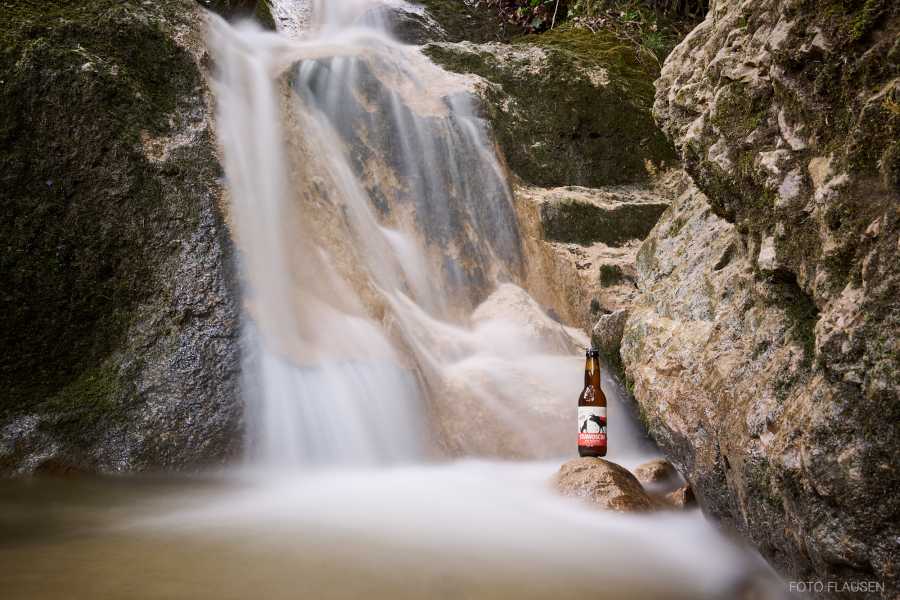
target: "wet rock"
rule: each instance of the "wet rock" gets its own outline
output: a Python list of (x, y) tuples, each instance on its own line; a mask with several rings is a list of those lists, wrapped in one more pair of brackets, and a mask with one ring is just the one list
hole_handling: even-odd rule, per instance
[(608, 314), (601, 315), (593, 327), (591, 339), (594, 347), (598, 349), (606, 363), (617, 371), (617, 375), (621, 377), (623, 372), (620, 354), (620, 348), (625, 325), (629, 314), (627, 309), (620, 309)]
[(0, 473), (22, 473), (54, 464), (101, 471), (177, 467), (219, 461), (237, 451), (242, 407), (238, 399), (238, 308), (229, 239), (219, 207), (221, 174), (209, 120), (207, 89), (203, 74), (203, 18), (199, 4), (184, 0), (152, 3), (91, 2), (62, 5), (49, 12), (31, 2), (2, 5), (4, 53), (0, 54), (0, 194), (4, 198), (0, 228), (5, 247), (0, 259)]
[(565, 463), (560, 469), (555, 480), (556, 489), (563, 495), (585, 499), (600, 508), (624, 512), (638, 512), (650, 510), (656, 507), (656, 503), (646, 493), (638, 480), (629, 471), (614, 463), (603, 459), (582, 457)]
[[(557, 242), (547, 239), (542, 214), (546, 205), (556, 201), (564, 194), (575, 193), (608, 197), (609, 189), (589, 190), (582, 188), (557, 188), (549, 189), (521, 186), (516, 189), (516, 209), (519, 216), (523, 246), (526, 252), (527, 290), (544, 304), (554, 306), (565, 321), (589, 330), (595, 325), (597, 316), (628, 307), (636, 294), (635, 277), (635, 258), (640, 244), (639, 240), (630, 240), (613, 247), (598, 241), (587, 246), (571, 243)], [(647, 189), (636, 193), (644, 197), (657, 197)]]
[(276, 27), (269, 0), (195, 0), (202, 6), (230, 20), (247, 19), (252, 19), (262, 26), (273, 31)]
[(664, 459), (656, 459), (641, 464), (634, 469), (634, 475), (642, 484), (659, 483), (673, 479), (677, 476), (677, 472), (670, 462)]
[(683, 486), (665, 495), (665, 502), (671, 506), (681, 509), (691, 508), (696, 506), (696, 499), (691, 488), (689, 485)]
[[(446, 37), (440, 38), (450, 42), (469, 41), (479, 43), (499, 40), (522, 34), (521, 30), (498, 18), (497, 11), (484, 2), (470, 2), (466, 0), (418, 0), (415, 4), (425, 7), (429, 17), (439, 24)], [(427, 41), (438, 41), (437, 37)]]

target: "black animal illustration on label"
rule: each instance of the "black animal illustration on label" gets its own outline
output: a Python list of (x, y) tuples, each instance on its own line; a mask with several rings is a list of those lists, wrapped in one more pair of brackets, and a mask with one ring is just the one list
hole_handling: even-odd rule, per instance
[(605, 431), (605, 424), (598, 415), (592, 415), (583, 421), (580, 431), (582, 433), (600, 433)]

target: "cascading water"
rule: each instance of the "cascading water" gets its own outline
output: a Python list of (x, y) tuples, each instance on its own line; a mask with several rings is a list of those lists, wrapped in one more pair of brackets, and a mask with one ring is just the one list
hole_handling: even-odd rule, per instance
[[(414, 47), (397, 44), (385, 32), (374, 1), (330, 1), (313, 4), (312, 30), (296, 41), (247, 27), (234, 29), (219, 19), (212, 22), (211, 48), (219, 66), (217, 85), (219, 123), (235, 223), (247, 281), (249, 358), (247, 367), (252, 456), (269, 464), (355, 464), (424, 458), (423, 440), (449, 454), (540, 457), (564, 453), (570, 446), (571, 405), (579, 386), (577, 347), (587, 342), (583, 335), (551, 321), (516, 283), (522, 280), (523, 256), (510, 191), (483, 120), (477, 117), (469, 80), (439, 70)], [(637, 437), (622, 419), (611, 430), (620, 450), (638, 450)]]

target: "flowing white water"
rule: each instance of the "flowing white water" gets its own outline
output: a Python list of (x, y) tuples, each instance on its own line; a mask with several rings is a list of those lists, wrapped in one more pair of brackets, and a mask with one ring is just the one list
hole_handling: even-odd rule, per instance
[[(371, 0), (327, 1), (313, 5), (313, 29), (300, 41), (212, 19), (210, 46), (219, 68), (217, 83), (218, 118), (236, 230), (247, 283), (250, 446), (253, 460), (271, 465), (359, 464), (417, 460), (442, 454), (535, 457), (565, 454), (571, 447), (572, 404), (580, 388), (580, 347), (588, 342), (583, 334), (557, 324), (514, 283), (522, 278), (524, 260), (510, 191), (483, 120), (477, 117), (468, 80), (439, 70), (415, 48), (395, 43), (379, 28)], [(610, 430), (623, 457), (641, 451), (639, 437), (623, 417)]]

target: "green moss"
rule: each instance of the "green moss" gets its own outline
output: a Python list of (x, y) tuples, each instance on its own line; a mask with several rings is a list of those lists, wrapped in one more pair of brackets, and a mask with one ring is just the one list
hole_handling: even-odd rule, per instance
[(599, 273), (599, 280), (602, 287), (608, 287), (616, 285), (625, 279), (624, 273), (619, 265), (604, 264), (600, 266)]
[(611, 207), (601, 207), (589, 202), (572, 199), (563, 199), (563, 201), (546, 203), (541, 206), (541, 219), (545, 237), (550, 240), (585, 245), (601, 242), (610, 246), (618, 247), (629, 241), (644, 239), (653, 228), (668, 205), (664, 204), (638, 203), (624, 203)]
[[(477, 74), (496, 84), (485, 91), (488, 113), (496, 137), (513, 171), (527, 182), (547, 187), (568, 184), (592, 186), (645, 181), (649, 177), (645, 163), (664, 164), (674, 160), (674, 150), (653, 122), (650, 112), (654, 93), (652, 82), (657, 75), (657, 70), (641, 63), (635, 49), (611, 35), (592, 34), (588, 31), (567, 27), (560, 27), (544, 34), (518, 37), (510, 47), (520, 53), (520, 58), (505, 56), (500, 60), (489, 50), (468, 51), (450, 46), (431, 45), (425, 51), (437, 62), (454, 71)], [(533, 58), (541, 63), (536, 69), (532, 62)]]
[(867, 0), (861, 10), (852, 18), (849, 30), (849, 37), (851, 41), (855, 42), (860, 40), (872, 29), (878, 18), (887, 6), (887, 0)]
[(724, 135), (730, 138), (737, 138), (746, 136), (760, 125), (765, 118), (768, 109), (765, 102), (750, 95), (742, 83), (736, 82), (723, 88), (716, 98), (716, 107), (714, 115), (711, 121)]
[(107, 365), (97, 367), (85, 370), (77, 378), (61, 389), (37, 407), (38, 411), (51, 413), (57, 415), (79, 415), (83, 413), (90, 413), (97, 417), (108, 414), (114, 409), (121, 385), (118, 372), (114, 367)]

